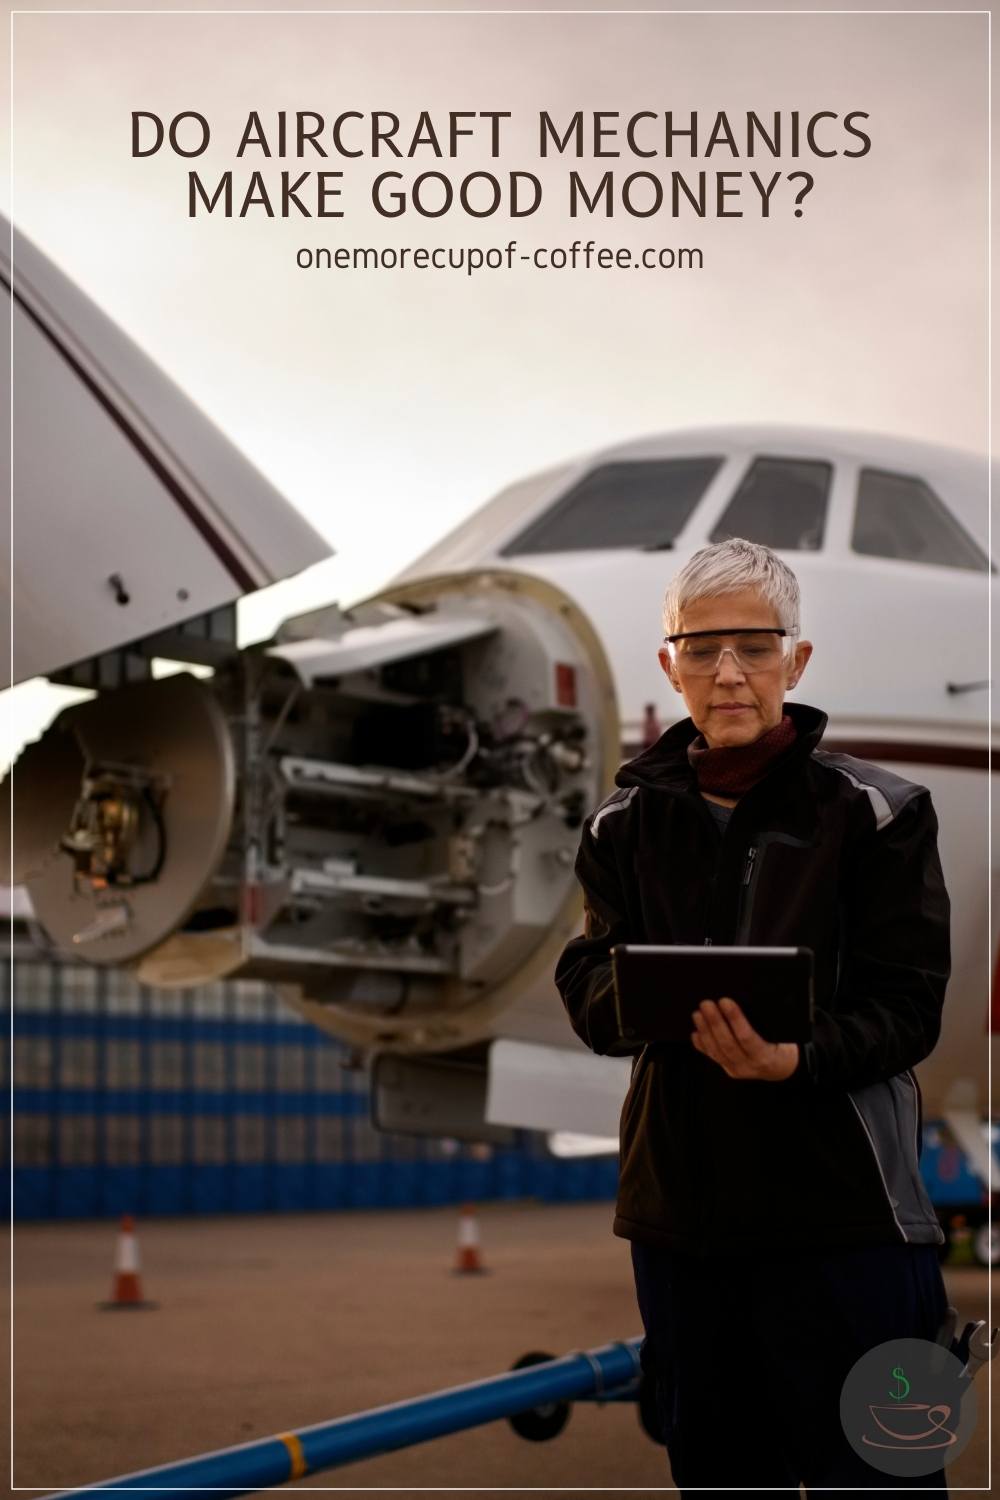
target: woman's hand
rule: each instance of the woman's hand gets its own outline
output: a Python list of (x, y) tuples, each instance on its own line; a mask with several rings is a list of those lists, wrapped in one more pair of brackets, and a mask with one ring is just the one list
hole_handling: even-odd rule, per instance
[(695, 1030), (691, 1038), (694, 1048), (719, 1064), (731, 1078), (782, 1081), (796, 1070), (799, 1059), (799, 1043), (768, 1043), (751, 1027), (738, 1004), (729, 997), (717, 1001), (705, 1000), (694, 1013)]

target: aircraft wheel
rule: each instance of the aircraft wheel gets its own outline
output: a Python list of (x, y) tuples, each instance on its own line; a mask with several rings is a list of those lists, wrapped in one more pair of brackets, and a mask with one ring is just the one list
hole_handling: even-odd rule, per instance
[(995, 1223), (991, 1226), (987, 1221), (975, 1228), (972, 1241), (973, 1254), (978, 1264), (988, 1268), (993, 1268), (1000, 1264), (1000, 1225)]
[[(517, 1413), (508, 1418), (510, 1425), (519, 1436), (530, 1441), (547, 1441), (557, 1436), (567, 1424), (570, 1414), (570, 1404), (565, 1401), (555, 1401)], [(551, 1354), (534, 1351), (522, 1355), (511, 1368), (515, 1370), (549, 1362), (557, 1357)]]

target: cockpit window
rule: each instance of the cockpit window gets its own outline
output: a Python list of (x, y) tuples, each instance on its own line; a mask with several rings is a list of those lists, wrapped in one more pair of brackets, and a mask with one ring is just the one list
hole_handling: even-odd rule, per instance
[(667, 549), (672, 546), (723, 460), (717, 456), (648, 461), (614, 462), (595, 468), (524, 531), (500, 550), (504, 556), (599, 549)]
[(760, 457), (753, 462), (729, 504), (710, 535), (712, 543), (738, 536), (778, 550), (818, 550), (822, 544), (832, 472), (830, 463), (804, 460)]
[(851, 546), (854, 551), (867, 555), (977, 571), (988, 571), (987, 558), (931, 488), (920, 478), (873, 469), (862, 469), (860, 476)]

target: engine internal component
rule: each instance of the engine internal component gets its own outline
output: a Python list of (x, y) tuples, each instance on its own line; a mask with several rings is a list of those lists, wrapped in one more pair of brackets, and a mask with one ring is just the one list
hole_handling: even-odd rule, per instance
[[(490, 1036), (495, 1017), (538, 972), (551, 1000), (550, 963), (579, 917), (573, 863), (582, 817), (610, 780), (617, 752), (617, 720), (607, 665), (592, 629), (564, 596), (543, 581), (500, 571), (447, 577), (398, 587), (345, 614), (336, 608), (286, 623), (273, 642), (235, 654), (206, 681), (185, 674), (116, 689), (65, 711), (14, 767), (15, 826), (35, 912), (58, 943), (95, 963), (130, 963), (150, 985), (194, 985), (225, 976), (273, 980), (317, 1023), (363, 1046), (429, 1050), (474, 1044)], [(61, 806), (38, 813), (40, 778), (58, 762)]]

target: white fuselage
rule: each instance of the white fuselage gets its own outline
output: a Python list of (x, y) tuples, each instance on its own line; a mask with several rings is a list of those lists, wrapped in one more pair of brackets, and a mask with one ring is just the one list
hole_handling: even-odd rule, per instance
[[(941, 1040), (919, 1071), (928, 1112), (952, 1106), (986, 1110), (991, 996), (996, 947), (989, 925), (990, 890), (1000, 895), (1000, 838), (990, 866), (987, 758), (990, 600), (996, 586), (994, 574), (930, 561), (864, 555), (850, 546), (861, 469), (911, 476), (929, 486), (968, 538), (984, 552), (988, 536), (986, 462), (924, 445), (875, 437), (798, 429), (735, 428), (673, 434), (629, 444), (512, 486), (409, 567), (405, 578), (497, 563), (536, 573), (563, 589), (592, 621), (609, 658), (619, 701), (624, 755), (637, 749), (648, 704), (664, 728), (687, 711), (660, 668), (656, 653), (663, 634), (661, 611), (666, 584), (694, 552), (710, 541), (758, 455), (826, 462), (831, 472), (821, 544), (780, 552), (799, 578), (802, 595), (801, 638), (813, 641), (814, 653), (795, 696), (830, 715), (824, 744), (880, 763), (930, 788), (940, 824), (940, 853), (952, 906), (953, 964)], [(521, 550), (518, 539), (602, 468), (706, 454), (720, 456), (718, 469), (668, 549), (589, 545), (548, 552)], [(566, 1039), (565, 1022), (558, 1008), (527, 994), (505, 1030), (551, 1043)], [(613, 504), (606, 525), (610, 542), (614, 536)]]

